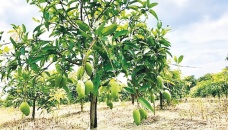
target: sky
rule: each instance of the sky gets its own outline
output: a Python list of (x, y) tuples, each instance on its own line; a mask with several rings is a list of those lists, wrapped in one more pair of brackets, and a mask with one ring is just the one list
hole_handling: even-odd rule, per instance
[[(220, 71), (228, 65), (228, 61), (224, 61), (228, 53), (228, 0), (154, 0), (151, 2), (158, 2), (158, 6), (154, 7), (154, 11), (155, 10), (159, 18), (163, 22), (163, 26), (169, 25), (173, 29), (165, 37), (170, 41), (172, 45), (171, 49), (171, 53), (176, 56), (184, 55), (184, 58), (181, 64), (183, 66), (197, 67), (196, 68), (182, 67), (180, 68), (184, 76), (193, 75), (197, 78), (205, 74), (210, 73), (216, 73)], [(6, 32), (11, 29), (11, 24), (19, 25), (24, 24), (26, 25), (28, 31), (32, 31), (36, 27), (36, 23), (32, 19), (32, 17), (39, 18), (41, 13), (39, 13), (39, 9), (32, 5), (27, 4), (25, 0), (5, 0), (1, 0), (0, 9), (0, 31), (4, 31)], [(157, 24), (152, 16), (148, 22), (148, 25), (152, 27)], [(3, 37), (7, 37), (5, 33)], [(171, 68), (177, 69), (175, 66)], [(7, 39), (4, 40), (8, 41)]]

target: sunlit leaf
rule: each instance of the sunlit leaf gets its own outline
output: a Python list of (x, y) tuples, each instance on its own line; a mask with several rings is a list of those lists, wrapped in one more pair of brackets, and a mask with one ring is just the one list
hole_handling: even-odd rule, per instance
[(128, 32), (128, 30), (124, 30), (116, 32), (114, 36), (113, 35), (113, 39), (114, 39), (127, 34)]
[(118, 27), (117, 24), (113, 24), (108, 26), (103, 28), (101, 32), (102, 35), (107, 36), (111, 34), (115, 31), (116, 31), (117, 27)]
[(174, 55), (174, 60), (177, 64), (178, 62), (176, 55), (175, 57)]
[(103, 28), (104, 28), (105, 24), (105, 22), (104, 22), (96, 29), (95, 34), (100, 35)]
[(158, 5), (158, 3), (151, 3), (147, 6), (150, 8), (151, 8)]
[(40, 20), (37, 19), (33, 17), (34, 18), (32, 18), (35, 22), (40, 23)]
[(124, 88), (128, 93), (135, 94), (135, 92), (132, 88), (128, 87), (124, 87)]
[(178, 59), (178, 64), (182, 62), (184, 56), (182, 54)]
[(22, 30), (24, 34), (26, 32), (26, 28), (24, 24), (22, 24)]
[(85, 23), (84, 22), (80, 20), (76, 20), (77, 25), (78, 25), (81, 30), (86, 32), (87, 31), (88, 31), (90, 27)]
[(158, 21), (158, 17), (155, 11), (151, 9), (149, 11)]
[(3, 50), (3, 52), (8, 53), (10, 50), (11, 49), (7, 46), (5, 46)]
[(141, 97), (139, 97), (138, 100), (141, 104), (142, 106), (148, 109), (153, 112), (154, 112), (154, 110), (151, 105), (145, 98)]

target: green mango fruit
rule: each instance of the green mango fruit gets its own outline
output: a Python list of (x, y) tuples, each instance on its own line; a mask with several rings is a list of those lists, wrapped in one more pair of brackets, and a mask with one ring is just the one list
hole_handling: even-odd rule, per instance
[(120, 91), (119, 87), (119, 83), (115, 81), (114, 80), (111, 84), (110, 82), (111, 88), (110, 87), (111, 91), (111, 94), (112, 98), (117, 98), (118, 97), (119, 89)]
[(133, 118), (136, 125), (139, 125), (141, 122), (141, 118), (140, 113), (138, 109), (137, 109), (133, 111)]
[(140, 108), (139, 110), (141, 119), (142, 120), (146, 119), (146, 113), (144, 109)]
[(165, 98), (169, 104), (171, 100), (171, 95), (169, 91), (168, 90), (164, 90), (166, 91), (162, 91), (164, 92), (162, 93)]
[(93, 68), (91, 64), (88, 62), (86, 62), (85, 67), (86, 72), (88, 76), (91, 76), (93, 72)]
[(30, 113), (30, 107), (27, 102), (22, 102), (20, 106), (20, 110), (24, 115), (28, 116)]
[(77, 91), (79, 99), (80, 98), (84, 98), (85, 96), (85, 83), (84, 85), (83, 81), (79, 80), (76, 87), (76, 91)]
[(86, 69), (82, 66), (78, 68), (77, 75), (77, 79), (80, 80), (83, 76), (85, 71), (85, 70)]
[(93, 82), (91, 80), (87, 80), (85, 83), (85, 95), (88, 95), (90, 92), (93, 93), (94, 87)]

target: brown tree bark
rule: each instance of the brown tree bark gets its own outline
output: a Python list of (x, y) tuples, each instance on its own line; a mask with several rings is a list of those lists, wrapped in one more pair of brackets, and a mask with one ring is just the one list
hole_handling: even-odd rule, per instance
[(90, 112), (90, 129), (97, 128), (97, 96), (96, 96), (92, 94), (91, 93), (91, 97)]

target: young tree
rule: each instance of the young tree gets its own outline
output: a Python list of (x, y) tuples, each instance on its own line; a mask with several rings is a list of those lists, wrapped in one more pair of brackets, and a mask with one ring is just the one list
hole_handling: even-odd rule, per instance
[[(150, 110), (153, 110), (148, 101), (144, 97), (146, 92), (154, 89), (157, 84), (157, 77), (166, 65), (167, 54), (171, 55), (169, 51), (170, 43), (164, 36), (170, 30), (167, 28), (162, 28), (162, 22), (159, 20), (156, 28), (152, 29), (148, 28), (145, 23), (149, 16), (153, 16), (158, 20), (158, 17), (153, 8), (158, 3), (151, 3), (150, 0), (145, 1), (141, 0), (77, 0), (27, 0), (30, 4), (35, 5), (40, 8), (40, 12), (42, 12), (42, 18), (36, 21), (40, 24), (32, 31), (32, 38), (28, 38), (28, 33), (24, 25), (20, 26), (13, 25), (14, 30), (18, 36), (19, 39), (10, 38), (13, 48), (5, 70), (2, 70), (2, 77), (12, 81), (11, 74), (16, 72), (21, 68), (32, 73), (29, 78), (36, 82), (38, 77), (45, 73), (47, 74), (47, 84), (56, 88), (62, 88), (69, 94), (68, 83), (75, 83), (76, 89), (82, 99), (85, 96), (84, 91), (84, 82), (91, 79), (93, 86), (93, 90), (89, 93), (91, 102), (90, 107), (90, 128), (97, 128), (97, 99), (99, 95), (98, 90), (100, 86), (106, 86), (107, 92), (107, 97), (111, 97), (111, 99), (118, 98), (118, 93), (121, 88), (116, 78), (119, 73), (124, 73), (128, 80), (128, 92), (135, 95), (138, 100), (142, 105)], [(79, 68), (77, 74), (75, 82), (67, 76), (75, 68)], [(56, 73), (52, 74), (46, 70), (55, 64)], [(48, 39), (44, 39), (42, 36), (46, 35), (50, 34)]]

